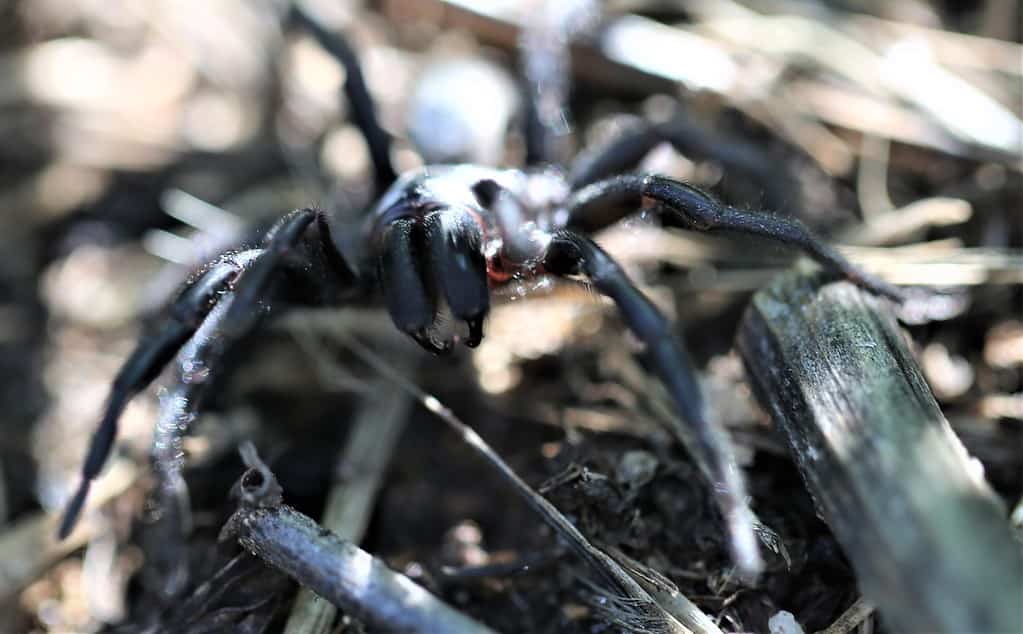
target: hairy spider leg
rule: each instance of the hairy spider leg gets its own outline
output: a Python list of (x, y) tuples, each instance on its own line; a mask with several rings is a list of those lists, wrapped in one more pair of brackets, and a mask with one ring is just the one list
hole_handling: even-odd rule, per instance
[(391, 137), (381, 126), (378, 119), (375, 106), (365, 81), (356, 53), (343, 35), (331, 31), (321, 23), (318, 18), (301, 7), (301, 3), (296, 2), (291, 5), (290, 17), (294, 22), (307, 30), (324, 50), (330, 54), (344, 67), (345, 75), (344, 91), (351, 108), (351, 117), (363, 135), (367, 143), (374, 170), (377, 193), (381, 193), (397, 180), (397, 175), (391, 159)]
[(798, 202), (798, 190), (786, 164), (780, 164), (757, 146), (735, 139), (724, 139), (700, 126), (679, 117), (662, 123), (638, 122), (598, 147), (587, 148), (576, 157), (570, 170), (569, 183), (574, 191), (600, 180), (634, 170), (648, 153), (661, 143), (667, 142), (679, 153), (687, 156), (706, 157), (721, 164), (726, 174), (736, 173), (745, 175), (763, 188), (764, 205), (773, 210), (790, 209)]
[(80, 486), (67, 505), (58, 533), (61, 539), (66, 538), (73, 528), (81, 511), (92, 481), (98, 476), (111, 451), (117, 432), (119, 418), (130, 399), (150, 384), (161, 372), (181, 347), (193, 334), (223, 294), (231, 287), (243, 268), (243, 264), (231, 257), (223, 257), (190, 282), (169, 308), (168, 314), (150, 334), (142, 337), (115, 377), (100, 423), (92, 438), (83, 466)]
[(708, 478), (715, 486), (715, 497), (730, 530), (734, 561), (750, 576), (758, 574), (762, 565), (753, 530), (753, 516), (747, 505), (745, 483), (736, 462), (730, 441), (722, 430), (709, 422), (694, 366), (683, 344), (673, 333), (666, 319), (630, 280), (618, 263), (591, 239), (571, 231), (562, 230), (554, 233), (544, 261), (544, 269), (559, 276), (583, 275), (591, 281), (597, 290), (614, 301), (628, 327), (644, 344), (651, 364), (672, 397), (684, 422), (693, 430), (697, 461), (706, 469)]
[[(217, 304), (210, 310), (194, 333), (180, 348), (172, 366), (173, 372), (168, 388), (160, 397), (159, 412), (154, 434), (152, 456), (156, 479), (148, 510), (146, 530), (140, 534), (147, 557), (143, 571), (146, 586), (157, 590), (161, 596), (168, 599), (179, 595), (188, 583), (188, 564), (186, 538), (192, 530), (192, 515), (189, 491), (183, 475), (185, 456), (183, 441), (200, 412), (218, 377), (225, 370), (224, 358), (232, 349), (233, 344), (248, 331), (238, 329), (231, 316), (240, 298), (238, 290), (253, 268), (247, 268), (233, 289), (226, 290)], [(268, 248), (248, 250), (237, 255), (253, 265), (262, 257), (265, 262)], [(246, 321), (248, 329), (255, 325), (255, 320)]]
[[(356, 276), (347, 265), (335, 246), (323, 213), (313, 209), (300, 209), (285, 215), (266, 235), (262, 248), (247, 251), (249, 261), (245, 271), (179, 351), (174, 368), (175, 374), (166, 394), (162, 395), (153, 446), (153, 456), (157, 481), (154, 493), (154, 512), (144, 538), (160, 547), (146, 550), (158, 559), (147, 561), (147, 574), (166, 597), (175, 596), (188, 582), (184, 540), (191, 528), (191, 510), (187, 486), (182, 474), (184, 463), (183, 439), (198, 415), (215, 377), (222, 371), (225, 356), (231, 352), (238, 341), (252, 331), (266, 312), (261, 304), (279, 301), (332, 306), (363, 291)], [(280, 284), (286, 274), (290, 284)]]
[(662, 176), (652, 175), (623, 175), (594, 183), (574, 192), (567, 204), (566, 228), (591, 233), (610, 225), (639, 210), (645, 200), (656, 203), (653, 207), (659, 214), (665, 226), (701, 231), (730, 231), (760, 236), (797, 247), (815, 260), (827, 270), (842, 275), (853, 283), (873, 293), (901, 302), (906, 297), (900, 289), (856, 267), (829, 245), (817, 237), (798, 220), (761, 212), (747, 211), (723, 203), (698, 188)]
[[(117, 375), (100, 424), (92, 440), (83, 468), (82, 483), (68, 504), (58, 534), (62, 539), (70, 533), (80, 513), (93, 479), (98, 475), (110, 452), (117, 433), (117, 421), (128, 400), (151, 383), (174, 357), (179, 353), (179, 383), (203, 383), (196, 380), (209, 371), (214, 350), (213, 341), (233, 342), (251, 330), (263, 312), (259, 304), (269, 293), (273, 275), (293, 262), (293, 250), (312, 229), (317, 235), (304, 250), (303, 257), (317, 255), (318, 269), (329, 274), (333, 285), (354, 284), (356, 278), (337, 252), (329, 235), (329, 229), (321, 212), (306, 209), (293, 212), (281, 219), (267, 235), (265, 247), (222, 256), (185, 289), (172, 304), (167, 315), (153, 335), (143, 338)], [(198, 331), (212, 327), (205, 324), (216, 313), (218, 337), (200, 336)], [(196, 358), (181, 359), (199, 338), (211, 342), (189, 354)], [(180, 425), (174, 428), (183, 436), (188, 426)]]
[(324, 212), (308, 208), (293, 211), (282, 218), (266, 234), (263, 248), (240, 279), (235, 290), (236, 297), (225, 320), (225, 328), (235, 337), (250, 331), (264, 312), (260, 304), (271, 292), (270, 287), (283, 269), (316, 268), (318, 276), (325, 279), (317, 280), (318, 286), (324, 290), (303, 289), (289, 294), (308, 303), (321, 304), (335, 303), (330, 295), (338, 290), (356, 289), (359, 280), (336, 249)]
[[(187, 586), (188, 569), (184, 538), (191, 532), (192, 520), (189, 491), (183, 476), (184, 456), (183, 441), (223, 366), (222, 359), (233, 339), (227, 326), (228, 317), (237, 298), (234, 291), (225, 292), (194, 333), (179, 350), (173, 365), (173, 374), (166, 392), (161, 394), (158, 417), (154, 433), (152, 457), (156, 477), (147, 522), (147, 530), (142, 532), (143, 547), (147, 555), (144, 571), (148, 586), (157, 589), (164, 598), (175, 597)], [(258, 258), (259, 250), (244, 252), (252, 259)]]

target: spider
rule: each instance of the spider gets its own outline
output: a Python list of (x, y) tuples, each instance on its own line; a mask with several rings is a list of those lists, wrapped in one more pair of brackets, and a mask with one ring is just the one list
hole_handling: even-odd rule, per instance
[[(80, 513), (90, 487), (112, 450), (119, 417), (128, 401), (151, 383), (177, 355), (180, 372), (162, 407), (155, 461), (167, 498), (184, 501), (180, 438), (225, 350), (256, 326), (269, 304), (343, 306), (381, 297), (395, 326), (432, 354), (448, 354), (458, 342), (475, 348), (483, 338), (492, 292), (513, 280), (527, 280), (544, 276), (581, 278), (616, 304), (624, 322), (644, 346), (649, 365), (666, 387), (682, 419), (692, 431), (694, 455), (717, 492), (717, 501), (731, 532), (733, 557), (751, 571), (759, 566), (742, 476), (725, 433), (710, 422), (691, 357), (668, 321), (591, 235), (643, 209), (653, 213), (669, 228), (753, 234), (798, 247), (824, 267), (870, 291), (898, 300), (901, 291), (859, 270), (794, 219), (734, 207), (693, 186), (663, 176), (631, 172), (659, 137), (671, 141), (671, 133), (648, 126), (633, 130), (601, 152), (591, 152), (564, 173), (552, 157), (558, 136), (550, 117), (550, 103), (565, 99), (546, 77), (566, 46), (526, 48), (527, 83), (532, 87), (526, 127), (527, 167), (519, 169), (462, 164), (429, 166), (398, 176), (389, 157), (390, 139), (379, 124), (356, 57), (348, 43), (297, 8), (292, 14), (348, 71), (345, 89), (355, 121), (367, 141), (380, 197), (367, 214), (359, 236), (338, 236), (325, 212), (310, 208), (289, 212), (268, 231), (258, 247), (224, 253), (197, 271), (172, 302), (157, 328), (141, 339), (114, 379), (105, 410), (84, 461), (80, 485), (67, 507), (58, 533), (67, 537)], [(436, 326), (441, 311), (466, 325), (460, 333), (440, 335)]]

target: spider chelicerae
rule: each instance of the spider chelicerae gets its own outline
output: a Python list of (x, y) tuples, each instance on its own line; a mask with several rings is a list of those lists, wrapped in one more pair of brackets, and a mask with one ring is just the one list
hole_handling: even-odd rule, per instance
[[(367, 213), (359, 239), (337, 235), (326, 213), (312, 208), (289, 212), (270, 229), (258, 247), (228, 251), (200, 269), (172, 301), (158, 327), (142, 338), (117, 375), (84, 463), (81, 484), (68, 505), (59, 533), (65, 537), (74, 526), (90, 487), (112, 450), (119, 417), (129, 400), (152, 382), (176, 355), (184, 371), (162, 406), (154, 455), (163, 500), (186, 505), (180, 441), (224, 352), (257, 325), (269, 305), (343, 306), (382, 297), (395, 326), (433, 354), (448, 353), (458, 342), (474, 348), (483, 339), (492, 291), (506, 283), (545, 276), (582, 278), (615, 303), (625, 323), (644, 346), (649, 365), (665, 386), (694, 440), (693, 451), (715, 489), (717, 502), (731, 532), (733, 557), (749, 573), (760, 567), (743, 481), (726, 434), (709, 420), (692, 361), (671, 325), (590, 235), (643, 209), (657, 216), (665, 227), (703, 231), (729, 231), (761, 236), (800, 248), (825, 268), (875, 293), (899, 300), (900, 291), (860, 271), (793, 218), (748, 211), (723, 203), (700, 189), (663, 176), (633, 172), (644, 155), (660, 142), (677, 143), (670, 125), (647, 125), (631, 130), (599, 152), (587, 154), (564, 172), (554, 158), (559, 116), (564, 112), (564, 94), (555, 81), (564, 64), (567, 36), (549, 46), (525, 46), (527, 83), (526, 168), (519, 169), (463, 164), (429, 166), (398, 176), (390, 160), (390, 138), (379, 124), (356, 57), (348, 43), (297, 8), (292, 19), (303, 26), (344, 65), (352, 117), (369, 146), (379, 198)], [(436, 327), (441, 310), (466, 325), (459, 334), (441, 335)]]

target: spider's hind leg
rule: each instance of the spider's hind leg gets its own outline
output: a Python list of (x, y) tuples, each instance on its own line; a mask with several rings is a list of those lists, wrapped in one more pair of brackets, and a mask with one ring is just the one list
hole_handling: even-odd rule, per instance
[(382, 128), (376, 113), (376, 108), (365, 81), (356, 53), (344, 36), (328, 29), (317, 17), (299, 3), (292, 3), (289, 19), (309, 32), (322, 48), (335, 58), (343, 66), (346, 75), (344, 89), (347, 100), (350, 105), (352, 119), (365, 138), (374, 170), (377, 192), (382, 193), (398, 178), (391, 157), (391, 136)]
[(621, 313), (626, 324), (644, 344), (651, 364), (672, 397), (683, 420), (693, 431), (694, 456), (714, 486), (716, 500), (729, 527), (734, 561), (746, 575), (754, 578), (760, 571), (762, 564), (753, 530), (753, 516), (747, 504), (745, 483), (736, 461), (731, 443), (724, 432), (709, 421), (694, 366), (685, 348), (672, 331), (666, 319), (630, 280), (615, 260), (590, 239), (569, 231), (560, 231), (554, 234), (544, 261), (544, 268), (551, 273), (564, 276), (581, 274), (588, 278), (600, 292), (613, 300)]

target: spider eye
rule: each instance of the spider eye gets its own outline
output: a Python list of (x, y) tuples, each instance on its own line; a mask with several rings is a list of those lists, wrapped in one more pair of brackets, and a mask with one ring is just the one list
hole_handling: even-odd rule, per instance
[(491, 179), (484, 179), (472, 186), (472, 190), (481, 206), (485, 208), (491, 208), (501, 189), (500, 185), (495, 181)]

